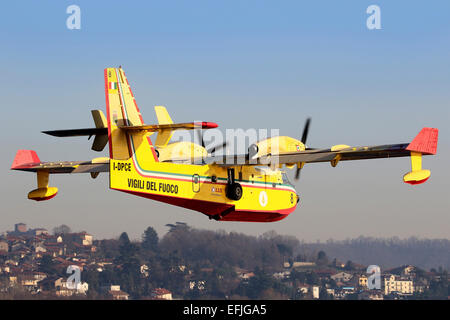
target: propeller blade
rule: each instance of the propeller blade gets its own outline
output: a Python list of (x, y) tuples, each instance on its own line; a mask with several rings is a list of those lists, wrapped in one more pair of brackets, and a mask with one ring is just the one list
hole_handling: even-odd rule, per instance
[(295, 175), (295, 180), (299, 180), (301, 171), (302, 170), (298, 167), (297, 167)]
[(201, 130), (195, 130), (197, 131), (198, 139), (202, 147), (205, 148), (205, 145), (202, 132)]
[(220, 150), (227, 147), (228, 143), (229, 142), (225, 142), (221, 145), (218, 145), (211, 148), (207, 150), (208, 154), (212, 154), (216, 152), (218, 150)]
[(306, 122), (304, 127), (302, 136), (301, 141), (304, 144), (306, 144), (309, 128), (311, 120), (311, 118), (307, 118)]

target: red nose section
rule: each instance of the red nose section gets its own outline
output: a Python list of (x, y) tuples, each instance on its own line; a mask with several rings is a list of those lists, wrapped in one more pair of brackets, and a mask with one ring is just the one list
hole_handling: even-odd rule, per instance
[(213, 122), (202, 122), (201, 124), (203, 129), (211, 129), (219, 127), (217, 126), (219, 125)]

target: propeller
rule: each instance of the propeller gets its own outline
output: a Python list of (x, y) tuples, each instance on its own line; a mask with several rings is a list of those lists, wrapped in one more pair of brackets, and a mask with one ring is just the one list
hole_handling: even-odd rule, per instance
[(206, 149), (205, 143), (203, 137), (203, 132), (200, 130), (195, 130), (197, 131), (198, 139), (200, 142), (202, 147), (205, 148), (208, 154), (211, 154), (226, 147), (228, 144), (228, 142), (227, 141), (220, 145), (216, 145), (208, 149)]
[[(310, 125), (311, 121), (311, 119), (309, 116), (306, 121), (304, 127), (301, 139), (301, 141), (305, 146), (306, 149), (306, 143), (308, 135)], [(295, 180), (299, 180), (300, 177), (301, 167), (298, 166), (298, 163), (295, 175)]]
[(309, 130), (310, 122), (311, 122), (311, 118), (309, 118), (311, 117), (307, 118), (304, 128), (301, 140), (301, 141), (306, 147), (306, 142)]

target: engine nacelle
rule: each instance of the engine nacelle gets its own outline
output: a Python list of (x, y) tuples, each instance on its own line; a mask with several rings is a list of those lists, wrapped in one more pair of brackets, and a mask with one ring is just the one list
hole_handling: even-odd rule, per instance
[(193, 161), (194, 158), (205, 158), (208, 154), (205, 148), (197, 144), (191, 142), (185, 141), (171, 143), (163, 147), (158, 147), (157, 151), (160, 162), (167, 161)]
[(273, 155), (287, 153), (296, 152), (305, 150), (305, 145), (300, 141), (296, 139), (286, 136), (278, 136), (259, 141), (255, 144), (250, 146), (248, 151), (251, 158), (264, 156), (269, 154)]

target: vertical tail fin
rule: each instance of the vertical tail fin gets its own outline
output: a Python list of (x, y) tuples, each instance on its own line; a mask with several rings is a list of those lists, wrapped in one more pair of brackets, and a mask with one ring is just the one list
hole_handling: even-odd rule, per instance
[[(160, 124), (173, 124), (173, 122), (167, 110), (164, 106), (156, 106), (154, 107), (158, 122)], [(169, 129), (165, 129), (167, 130), (159, 130), (157, 138), (154, 144), (158, 147), (162, 147), (167, 145), (171, 138), (173, 134), (173, 131)]]
[[(106, 119), (102, 111), (100, 110), (91, 110), (91, 112), (96, 128), (107, 128), (108, 124)], [(92, 145), (91, 149), (98, 152), (102, 151), (108, 142), (108, 135), (106, 134), (97, 134)]]
[(127, 133), (119, 128), (122, 126), (136, 126), (144, 124), (142, 117), (124, 72), (122, 68), (106, 68), (104, 72), (105, 82), (105, 89), (108, 129), (110, 159), (126, 160), (139, 153), (147, 161), (153, 162), (158, 160), (155, 150), (149, 137), (149, 133), (140, 131)]

